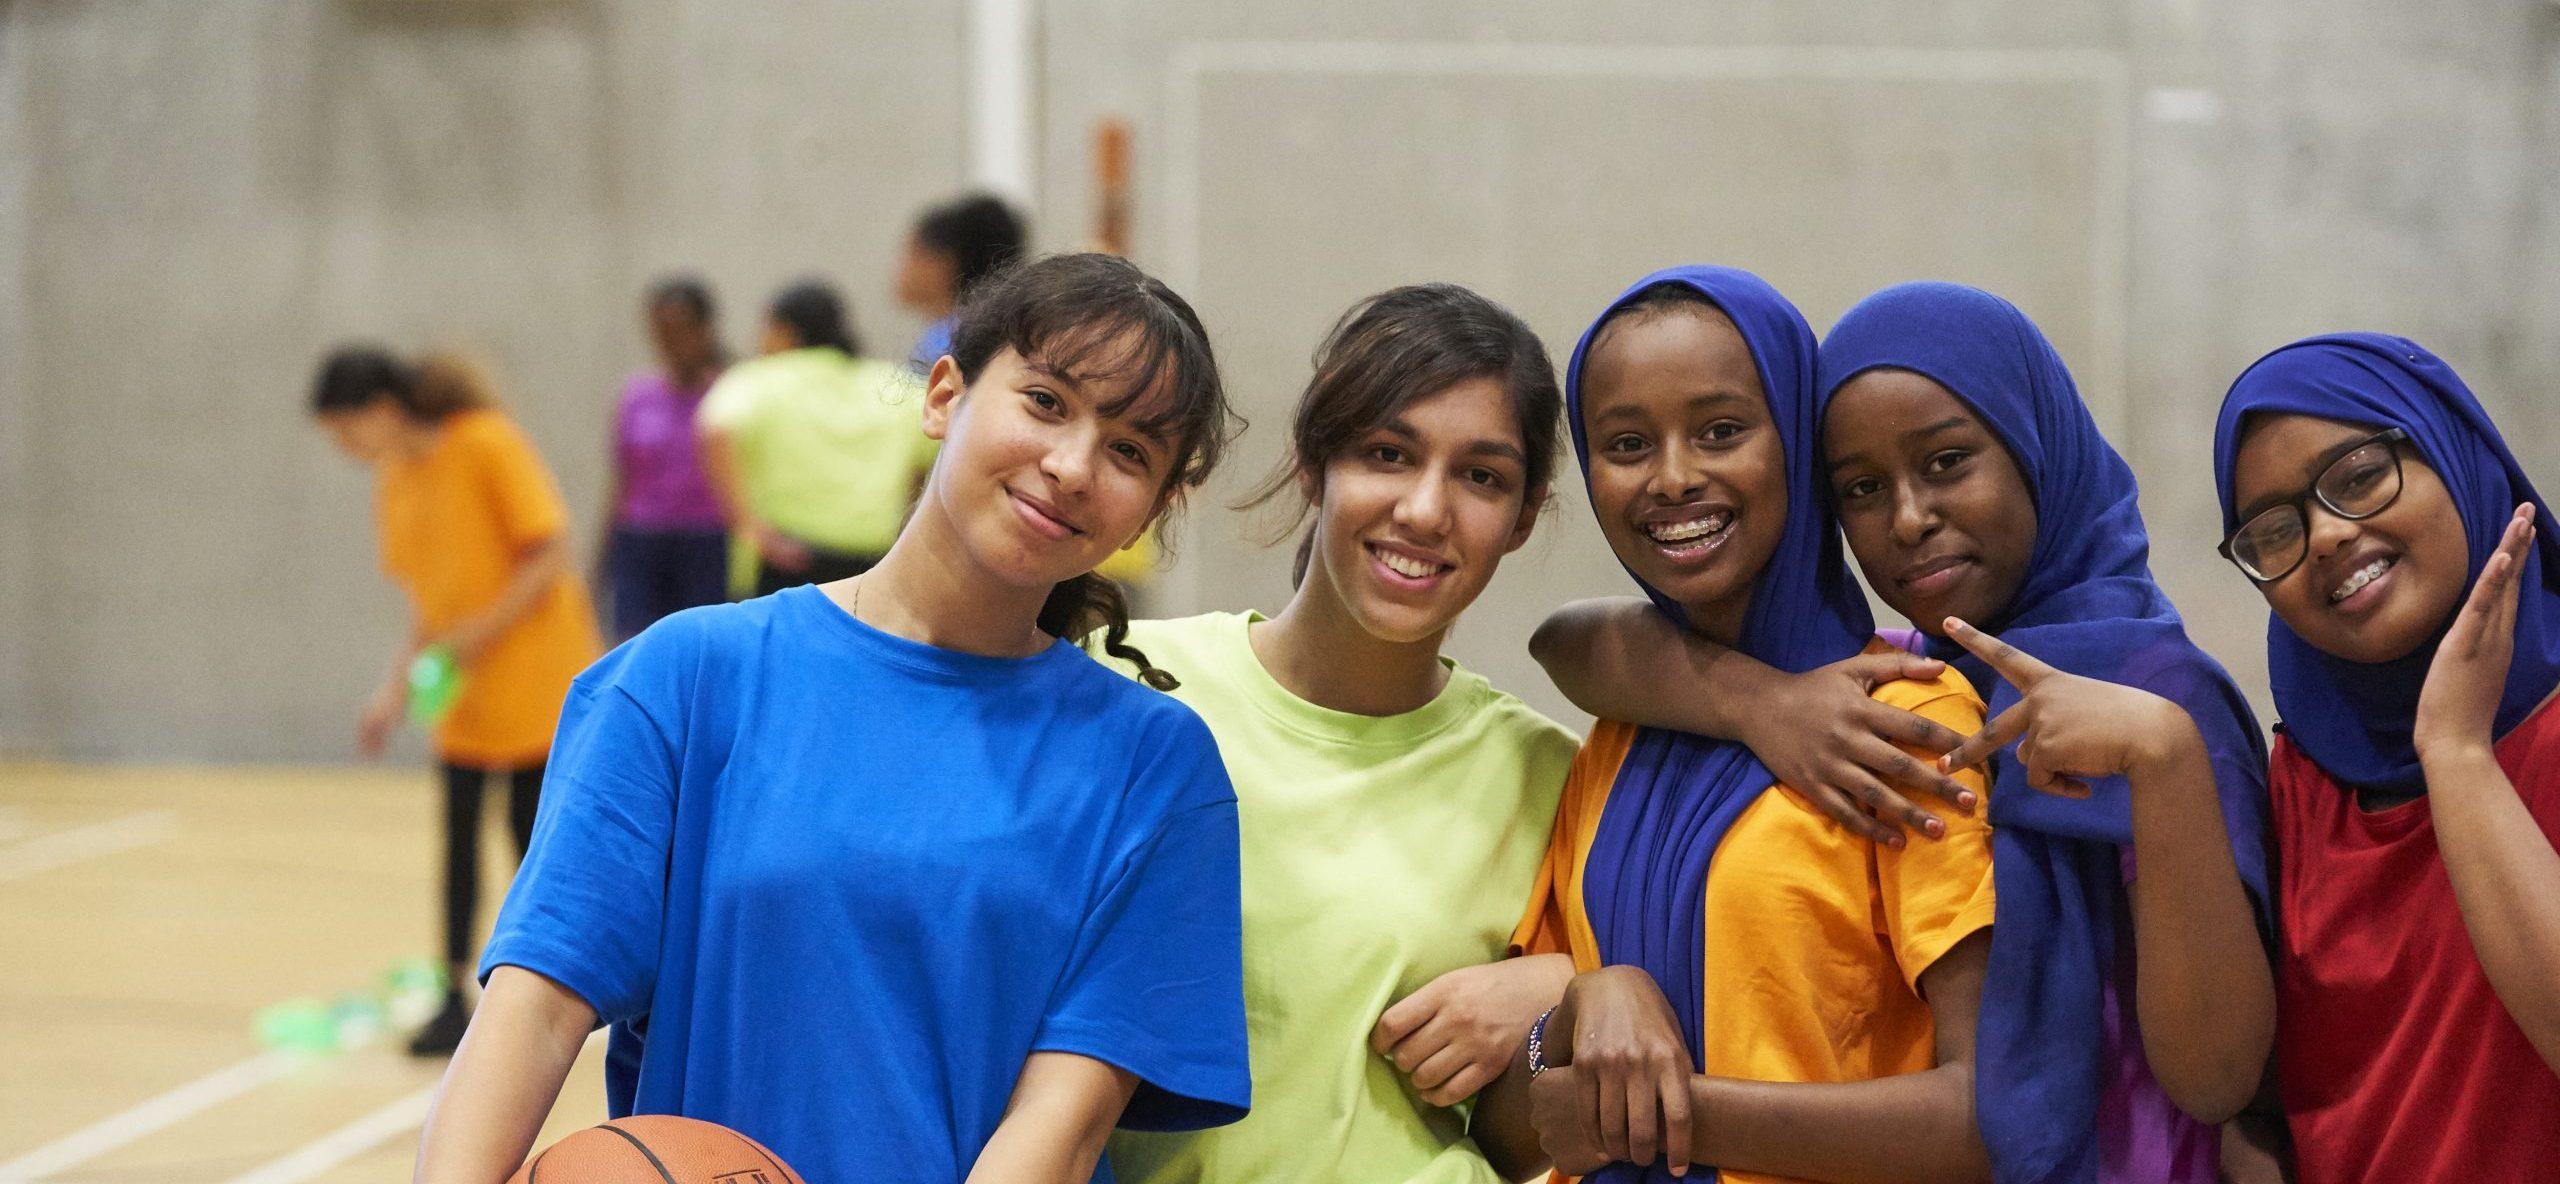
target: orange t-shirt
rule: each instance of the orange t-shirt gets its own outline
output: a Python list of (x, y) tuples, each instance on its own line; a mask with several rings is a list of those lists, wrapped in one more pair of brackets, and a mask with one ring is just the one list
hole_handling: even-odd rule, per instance
[[(1994, 899), (1989, 828), (1980, 806), (1972, 816), (1936, 809), (1948, 826), (1941, 840), (1914, 837), (1902, 849), (1880, 847), (1843, 829), (1785, 792), (1767, 792), (1747, 807), (1722, 840), (1708, 869), (1704, 903), (1703, 1069), (1708, 1076), (1775, 1082), (1853, 1082), (1927, 1070), (1935, 1061), (1933, 1017), (1917, 986), (1923, 972), (1958, 942), (1992, 924)], [(1620, 721), (1598, 721), (1568, 773), (1547, 857), (1513, 944), (1525, 953), (1569, 952), (1579, 972), (1603, 965), (1584, 905), (1583, 869), (1607, 799), (1638, 729)], [(1937, 680), (1890, 682), (1872, 692), (1877, 701), (1917, 713), (1964, 735), (1982, 727), (1984, 704), (1951, 666)], [(1735, 1184), (1779, 1178), (1727, 1171), (1721, 1177)], [(1980, 773), (1956, 776), (1979, 795), (1987, 792)]]
[[(566, 507), (547, 470), (517, 427), (496, 411), (473, 409), (448, 417), (425, 455), (384, 465), (376, 483), (376, 514), (383, 570), (404, 589), (425, 632), (439, 634), (494, 602), (502, 593), (519, 556), (566, 531)], [(544, 761), (570, 681), (602, 651), (588, 595), (579, 577), (566, 573), (467, 670), (459, 694), (432, 739), (440, 760), (483, 768), (520, 767)]]

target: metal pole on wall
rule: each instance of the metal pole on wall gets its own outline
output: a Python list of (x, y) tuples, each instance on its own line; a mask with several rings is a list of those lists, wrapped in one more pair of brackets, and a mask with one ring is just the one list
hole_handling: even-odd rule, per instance
[(1037, 184), (1034, 127), (1036, 120), (1036, 0), (971, 0), (968, 10), (969, 143), (968, 166), (970, 184), (993, 192), (1024, 209), (1037, 208)]

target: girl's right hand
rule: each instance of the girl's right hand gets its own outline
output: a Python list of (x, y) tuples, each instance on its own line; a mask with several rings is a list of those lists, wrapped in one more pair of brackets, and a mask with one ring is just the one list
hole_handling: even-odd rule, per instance
[(1947, 771), (1982, 766), (2013, 741), (2028, 785), (2042, 792), (2077, 798), (2089, 796), (2087, 780), (2135, 773), (2182, 752), (2201, 752), (2203, 741), (2190, 716), (2174, 702), (2138, 688), (2058, 671), (2031, 655), (1952, 616), (1946, 622), (1947, 636), (1980, 658), (2020, 693), (2020, 698), (1939, 762)]
[(389, 737), (398, 725), (406, 707), (406, 684), (395, 680), (384, 684), (370, 697), (360, 716), (357, 733), (358, 754), (365, 760), (378, 760), (386, 750)]
[(1914, 797), (1933, 798), (1969, 814), (1978, 803), (1974, 793), (1906, 747), (1934, 756), (1955, 749), (1964, 737), (1922, 716), (1878, 702), (1870, 694), (1876, 686), (1896, 680), (1938, 678), (1943, 663), (1909, 654), (1863, 654), (1796, 675), (1780, 675), (1763, 708), (1749, 715), (1754, 724), (1740, 739), (1766, 765), (1781, 787), (1846, 829), (1880, 845), (1902, 847), (1906, 828), (1934, 839), (1945, 835), (1945, 824), (1913, 802)]
[[(1590, 1116), (1601, 1151), (1613, 1162), (1648, 1164), (1667, 1158), (1672, 1174), (1684, 1176), (1690, 1164), (1690, 1081), (1695, 1070), (1675, 1013), (1650, 974), (1637, 967), (1620, 965), (1577, 974), (1549, 1018), (1542, 1042), (1544, 1059), (1549, 1066), (1569, 1065), (1576, 1071), (1551, 1091), (1569, 1085), (1582, 1099), (1559, 1110), (1553, 1105), (1535, 1107), (1540, 1114), (1575, 1113)], [(1561, 1129), (1559, 1141), (1570, 1141)]]

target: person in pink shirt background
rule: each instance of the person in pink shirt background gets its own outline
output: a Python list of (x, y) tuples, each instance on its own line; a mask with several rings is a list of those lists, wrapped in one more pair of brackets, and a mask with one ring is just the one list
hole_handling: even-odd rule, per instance
[(652, 285), (645, 302), (646, 320), (661, 369), (634, 375), (623, 388), (614, 422), (608, 528), (597, 583), (609, 590), (611, 634), (618, 644), (673, 611), (725, 601), (728, 541), (723, 513), (701, 469), (696, 449), (695, 413), (703, 396), (728, 363), (728, 354), (718, 335), (716, 305), (707, 284), (691, 276), (675, 276)]

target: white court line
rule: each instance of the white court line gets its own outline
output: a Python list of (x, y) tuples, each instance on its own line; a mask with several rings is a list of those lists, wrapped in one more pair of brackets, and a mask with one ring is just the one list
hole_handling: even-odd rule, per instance
[(287, 1075), (301, 1060), (291, 1052), (268, 1052), (176, 1088), (0, 1165), (0, 1184), (31, 1184), (59, 1171), (110, 1152)]
[(174, 811), (156, 811), (131, 815), (27, 839), (0, 849), (0, 883), (22, 878), (89, 859), (126, 852), (165, 841), (177, 832), (176, 815)]
[(431, 1085), (401, 1098), (293, 1152), (232, 1178), (227, 1184), (295, 1184), (312, 1179), (422, 1125), (433, 1102), (438, 1087)]

